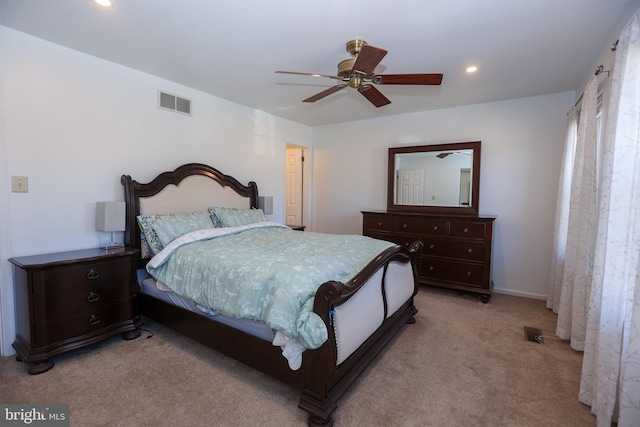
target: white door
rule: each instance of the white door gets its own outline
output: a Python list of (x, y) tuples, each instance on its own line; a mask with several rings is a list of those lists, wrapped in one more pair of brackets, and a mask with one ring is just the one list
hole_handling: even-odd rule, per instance
[(471, 184), (471, 169), (465, 168), (460, 169), (460, 181), (459, 204), (461, 206), (470, 206)]
[(424, 170), (399, 170), (397, 173), (396, 203), (403, 205), (422, 205), (423, 203)]
[(303, 210), (303, 154), (303, 148), (287, 146), (286, 151), (286, 159), (285, 202), (285, 223), (291, 225), (304, 225)]

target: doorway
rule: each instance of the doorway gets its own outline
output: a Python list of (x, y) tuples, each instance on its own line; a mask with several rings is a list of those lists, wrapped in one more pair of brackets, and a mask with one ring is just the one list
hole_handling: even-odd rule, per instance
[(306, 221), (304, 205), (305, 201), (304, 198), (305, 172), (304, 167), (305, 157), (304, 148), (296, 146), (286, 145), (285, 168), (286, 177), (285, 182), (285, 222), (287, 225), (304, 226)]

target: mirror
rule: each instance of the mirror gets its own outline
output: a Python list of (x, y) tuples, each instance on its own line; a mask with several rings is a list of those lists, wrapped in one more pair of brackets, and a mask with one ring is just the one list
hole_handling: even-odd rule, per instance
[(478, 216), (480, 161), (480, 142), (470, 142), (389, 148), (387, 210), (441, 214)]

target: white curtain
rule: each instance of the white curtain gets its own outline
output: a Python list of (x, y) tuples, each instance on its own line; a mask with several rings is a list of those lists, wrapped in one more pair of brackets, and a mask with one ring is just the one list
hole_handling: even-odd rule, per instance
[(575, 105), (567, 114), (567, 122), (565, 140), (565, 148), (561, 165), (560, 181), (558, 191), (556, 212), (554, 228), (554, 237), (551, 266), (549, 291), (547, 301), (547, 308), (552, 309), (554, 313), (558, 313), (559, 311), (561, 293), (564, 274), (564, 263), (566, 256), (566, 249), (571, 189), (572, 168), (577, 140), (577, 136), (578, 118), (579, 112)]
[[(566, 238), (558, 235), (555, 240), (559, 244), (566, 243), (566, 250), (553, 252), (559, 256), (564, 255), (564, 259), (554, 259), (548, 306), (558, 310), (558, 334), (569, 334), (574, 348), (583, 343), (584, 355), (579, 400), (590, 406), (597, 419), (598, 426), (609, 426), (616, 421), (619, 427), (640, 426), (640, 10), (633, 17), (620, 35), (613, 66), (611, 94), (605, 134), (600, 143), (602, 154), (601, 175), (597, 166), (591, 170), (588, 156), (579, 155), (582, 133), (578, 131), (573, 170), (582, 168), (582, 174), (572, 174), (572, 179)], [(584, 198), (585, 191), (592, 186), (592, 173), (596, 173), (594, 192), (587, 197), (596, 196), (596, 212), (591, 211), (594, 200)], [(574, 201), (579, 202), (577, 209), (586, 209), (585, 213), (573, 211)], [(578, 175), (587, 188), (577, 185), (574, 181)], [(555, 276), (562, 269), (562, 283)], [(578, 243), (578, 248), (572, 249), (572, 241)], [(579, 128), (583, 126), (581, 113)], [(595, 226), (595, 235), (590, 233)], [(564, 201), (559, 197), (559, 205)]]
[[(574, 124), (569, 120), (567, 134), (567, 139), (563, 169), (563, 179), (560, 184), (556, 218), (558, 230), (556, 252), (554, 262), (556, 266), (552, 279), (555, 284), (546, 304), (558, 314), (556, 333), (561, 339), (570, 339), (572, 348), (583, 351), (587, 325), (588, 309), (597, 221), (597, 170), (598, 166), (597, 151), (597, 95), (598, 87), (597, 76), (594, 76), (586, 86), (582, 102), (576, 134), (572, 131)], [(569, 115), (575, 115), (575, 106)]]

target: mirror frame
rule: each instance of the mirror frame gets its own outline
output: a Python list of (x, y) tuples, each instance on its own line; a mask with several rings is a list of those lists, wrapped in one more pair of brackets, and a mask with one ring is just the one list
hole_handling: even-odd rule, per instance
[[(475, 141), (473, 142), (468, 142), (441, 144), (414, 146), (390, 147), (388, 155), (388, 174), (387, 207), (388, 211), (412, 212), (437, 215), (472, 216), (477, 217), (479, 213), (480, 162), (481, 148), (481, 141)], [(442, 151), (447, 151), (464, 150), (473, 149), (472, 167), (471, 206), (467, 207), (461, 206), (447, 206), (399, 205), (394, 203), (395, 184), (395, 158), (396, 154), (416, 153)]]

